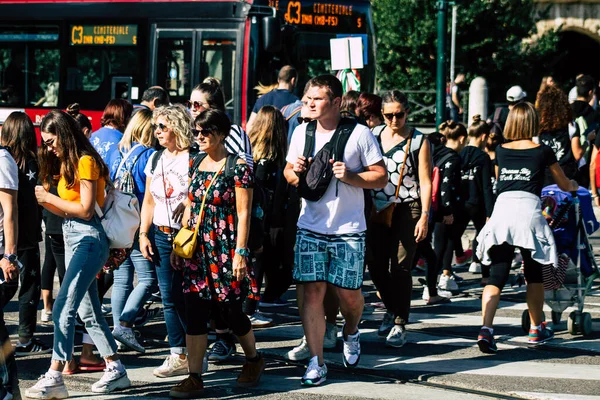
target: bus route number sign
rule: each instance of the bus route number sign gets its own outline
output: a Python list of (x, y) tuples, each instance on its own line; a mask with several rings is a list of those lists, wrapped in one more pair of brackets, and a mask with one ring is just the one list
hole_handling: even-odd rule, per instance
[(112, 46), (133, 46), (137, 45), (137, 25), (71, 25), (70, 46), (99, 46), (103, 45)]

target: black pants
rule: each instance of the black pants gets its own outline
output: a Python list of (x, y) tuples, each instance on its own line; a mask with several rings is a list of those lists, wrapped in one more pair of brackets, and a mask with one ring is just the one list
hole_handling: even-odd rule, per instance
[(400, 319), (401, 324), (408, 324), (412, 291), (412, 279), (411, 270), (413, 266), (417, 249), (417, 245), (414, 235), (415, 226), (421, 215), (421, 206), (416, 202), (399, 204), (394, 210), (391, 227), (382, 224), (370, 223), (367, 232), (367, 253), (370, 276), (380, 294), (386, 309)]
[(55, 272), (58, 272), (59, 281), (61, 284), (64, 277), (66, 268), (65, 264), (63, 235), (45, 234), (45, 257), (42, 270), (41, 289), (53, 291), (54, 277)]
[(198, 294), (192, 292), (183, 294), (185, 304), (187, 325), (186, 328), (186, 334), (191, 335), (203, 335), (208, 333), (207, 325), (212, 315), (216, 321), (223, 321), (236, 336), (245, 336), (251, 329), (251, 324), (249, 318), (242, 310), (242, 302), (219, 302), (200, 298)]
[(97, 278), (98, 289), (98, 293), (101, 304), (105, 295), (112, 286), (114, 282), (114, 275), (111, 273), (102, 273), (98, 279)]
[(33, 249), (22, 250), (17, 252), (18, 257), (23, 266), (20, 276), (20, 287), (18, 296), (19, 302), (19, 321), (18, 334), (20, 338), (31, 339), (35, 333), (37, 321), (37, 309), (39, 305), (41, 290), (40, 255), (39, 248), (31, 248)]
[(14, 283), (5, 283), (0, 285), (0, 344), (2, 349), (11, 349), (10, 353), (5, 353), (0, 350), (0, 384), (4, 390), (13, 393), (18, 389), (17, 367), (11, 345), (9, 335), (4, 318), (4, 309), (18, 290), (18, 286), (15, 281)]
[[(489, 251), (491, 262), (489, 285), (493, 285), (502, 290), (508, 280), (510, 273), (512, 261), (514, 256), (515, 246), (504, 243), (500, 245), (493, 246)], [(525, 278), (528, 284), (535, 283), (543, 283), (543, 273), (541, 264), (532, 259), (530, 251), (522, 248), (520, 248), (524, 263), (524, 272)]]
[[(457, 213), (454, 223), (458, 232), (460, 238), (464, 233), (470, 221), (472, 221), (476, 230), (476, 235), (473, 241), (472, 252), (473, 250), (473, 261), (478, 263), (480, 262), (476, 255), (476, 249), (478, 244), (476, 239), (478, 234), (482, 230), (486, 223), (487, 218), (484, 207), (472, 207), (466, 206), (463, 213)], [(462, 245), (462, 241), (458, 239), (455, 249), (456, 256), (464, 256), (464, 251)]]
[(461, 235), (455, 223), (448, 225), (440, 222), (436, 222), (434, 230), (434, 235), (433, 239), (434, 243), (434, 249), (436, 257), (436, 270), (439, 274), (439, 271), (451, 269), (451, 265), (456, 242), (460, 241)]
[(437, 288), (437, 279), (439, 272), (437, 269), (437, 259), (431, 243), (434, 228), (434, 224), (430, 223), (428, 227), (428, 233), (426, 239), (417, 244), (417, 256), (415, 257), (415, 261), (421, 257), (425, 259), (427, 264), (426, 275), (426, 282), (430, 298), (438, 295)]

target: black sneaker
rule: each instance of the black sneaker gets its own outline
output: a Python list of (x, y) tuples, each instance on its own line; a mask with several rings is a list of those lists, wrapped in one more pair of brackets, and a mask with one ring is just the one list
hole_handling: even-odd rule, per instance
[(32, 338), (28, 345), (17, 344), (15, 354), (17, 356), (26, 356), (40, 354), (46, 354), (52, 352), (52, 348), (46, 345), (36, 338)]

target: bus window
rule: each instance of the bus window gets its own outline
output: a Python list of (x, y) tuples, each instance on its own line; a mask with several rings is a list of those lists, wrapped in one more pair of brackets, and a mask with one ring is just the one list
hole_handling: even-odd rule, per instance
[(236, 57), (236, 43), (235, 39), (214, 37), (206, 38), (208, 33), (203, 34), (202, 49), (202, 55), (200, 67), (201, 69), (200, 73), (201, 81), (207, 77), (214, 77), (220, 80), (225, 99), (226, 111), (230, 116), (234, 116), (234, 92)]
[(193, 42), (190, 34), (190, 38), (182, 38), (164, 37), (158, 39), (158, 54), (157, 77), (157, 84), (167, 90), (173, 103), (183, 103), (188, 100), (191, 93), (191, 72), (192, 46)]
[(58, 49), (33, 49), (31, 60), (29, 64), (28, 70), (34, 72), (30, 76), (28, 88), (28, 98), (32, 101), (28, 102), (34, 106), (53, 107), (58, 107), (59, 81), (59, 69), (60, 53)]

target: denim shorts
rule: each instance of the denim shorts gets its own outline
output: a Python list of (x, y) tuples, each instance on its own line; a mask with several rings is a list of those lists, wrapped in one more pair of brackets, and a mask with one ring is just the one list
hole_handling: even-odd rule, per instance
[(293, 273), (294, 280), (300, 283), (321, 282), (327, 282), (340, 288), (353, 290), (360, 289), (362, 285), (365, 253), (365, 232), (349, 234), (329, 235), (318, 234), (304, 229), (299, 229), (296, 236), (295, 257)]

